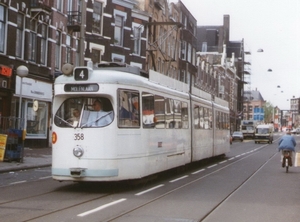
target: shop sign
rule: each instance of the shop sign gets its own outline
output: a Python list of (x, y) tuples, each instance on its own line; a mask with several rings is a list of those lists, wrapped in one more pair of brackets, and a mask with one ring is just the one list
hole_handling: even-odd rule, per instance
[[(23, 77), (22, 84), (22, 94), (24, 97), (38, 99), (45, 101), (51, 101), (52, 99), (52, 84), (36, 80), (29, 78)], [(20, 92), (21, 78), (18, 76), (16, 76), (16, 95), (20, 96)]]
[(0, 75), (2, 75), (7, 77), (11, 77), (12, 73), (12, 68), (2, 65), (0, 65)]

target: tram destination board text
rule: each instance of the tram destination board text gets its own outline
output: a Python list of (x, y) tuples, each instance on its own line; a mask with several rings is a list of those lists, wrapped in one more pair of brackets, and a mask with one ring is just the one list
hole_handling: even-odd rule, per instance
[(64, 91), (67, 92), (97, 92), (99, 89), (99, 85), (97, 84), (66, 84), (64, 87)]

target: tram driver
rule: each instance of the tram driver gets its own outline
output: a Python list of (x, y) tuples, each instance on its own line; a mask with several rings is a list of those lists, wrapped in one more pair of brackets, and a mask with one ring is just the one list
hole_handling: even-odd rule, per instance
[(101, 100), (97, 99), (93, 102), (93, 111), (90, 112), (88, 120), (88, 126), (95, 127), (99, 126), (103, 126), (107, 125), (111, 123), (113, 118), (112, 117), (112, 112), (106, 112), (102, 110), (102, 104)]
[(102, 104), (101, 100), (97, 99), (93, 102), (93, 107), (94, 111), (102, 111)]

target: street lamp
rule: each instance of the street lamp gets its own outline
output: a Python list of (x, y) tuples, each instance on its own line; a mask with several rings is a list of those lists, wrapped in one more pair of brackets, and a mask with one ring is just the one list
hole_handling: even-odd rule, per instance
[(28, 68), (26, 66), (22, 65), (18, 67), (16, 71), (17, 75), (21, 78), (20, 88), (19, 103), (19, 111), (18, 115), (19, 121), (19, 128), (21, 128), (21, 114), (22, 98), (22, 89), (23, 77), (26, 77), (28, 74)]

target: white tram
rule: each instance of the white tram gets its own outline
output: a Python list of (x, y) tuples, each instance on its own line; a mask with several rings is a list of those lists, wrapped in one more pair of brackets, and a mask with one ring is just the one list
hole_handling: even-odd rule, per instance
[[(224, 154), (229, 151), (229, 113), (228, 104), (219, 100), (219, 104), (200, 97), (201, 91), (193, 88), (191, 95), (187, 90), (176, 90), (150, 80), (151, 75), (160, 75), (159, 79), (166, 79), (170, 81), (176, 81), (163, 75), (151, 71), (149, 76), (134, 67), (122, 66), (124, 67), (102, 67), (98, 68), (78, 67), (69, 75), (63, 75), (56, 78), (54, 88), (52, 138), (52, 176), (55, 180), (92, 181), (116, 181), (142, 178), (163, 171), (203, 159)], [(176, 85), (184, 85), (188, 88), (187, 84), (177, 81)], [(95, 108), (97, 101), (101, 106), (101, 110)]]

